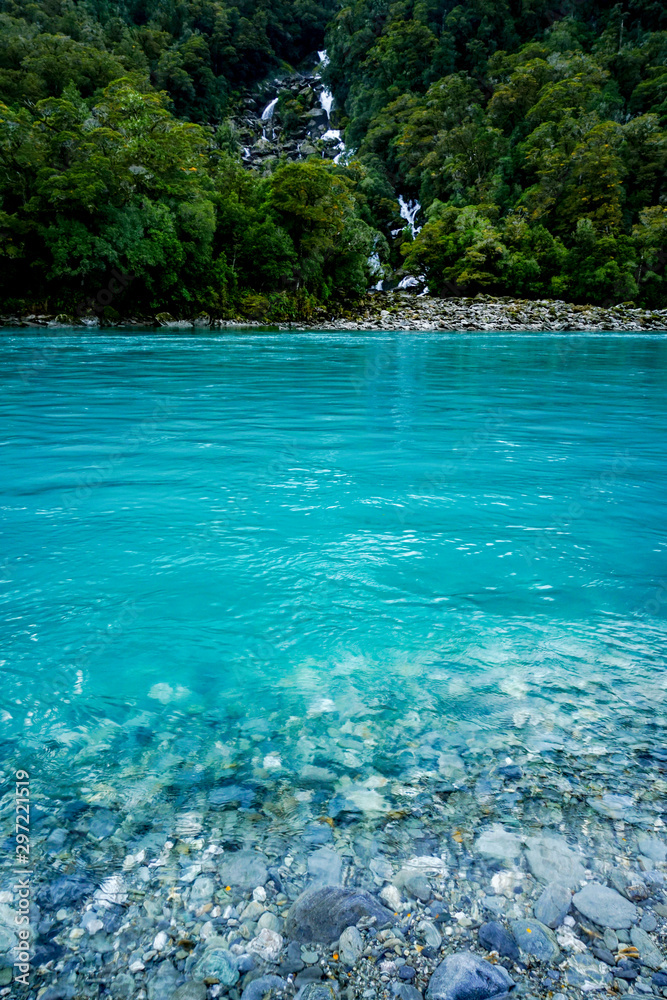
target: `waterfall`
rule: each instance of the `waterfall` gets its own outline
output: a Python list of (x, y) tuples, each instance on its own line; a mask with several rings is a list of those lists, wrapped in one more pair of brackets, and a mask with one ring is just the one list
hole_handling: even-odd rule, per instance
[(278, 101), (278, 97), (276, 97), (266, 106), (261, 115), (261, 121), (268, 121), (272, 119), (274, 110), (276, 105)]
[(421, 208), (420, 202), (416, 201), (408, 201), (407, 203), (401, 194), (398, 198), (400, 209), (400, 215), (407, 223), (413, 236), (417, 235), (421, 227), (415, 227), (415, 219)]
[[(278, 102), (279, 97), (276, 97), (265, 107), (261, 115), (261, 122), (272, 122), (275, 107)], [(262, 125), (262, 138), (267, 139), (266, 131), (267, 129), (267, 125)]]
[(328, 118), (330, 115), (333, 103), (333, 96), (329, 90), (323, 87), (319, 96), (321, 106), (327, 114)]

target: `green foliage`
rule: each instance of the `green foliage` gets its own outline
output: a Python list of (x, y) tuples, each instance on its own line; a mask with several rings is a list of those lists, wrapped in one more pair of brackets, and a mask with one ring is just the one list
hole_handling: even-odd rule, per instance
[[(333, 0), (62, 0), (0, 0), (0, 283), (1, 298), (71, 311), (106, 289), (113, 271), (136, 278), (113, 292), (114, 312), (161, 310), (266, 316), (287, 321), (360, 295), (383, 273), (398, 269), (427, 278), (431, 292), (563, 296), (578, 302), (634, 301), (652, 306), (667, 305), (667, 7), (652, 0), (634, 0), (628, 8), (602, 0), (535, 0), (522, 5), (501, 0), (352, 0), (346, 7)], [(239, 155), (239, 129), (230, 114), (242, 106), (242, 93), (286, 65), (314, 60), (325, 34), (330, 60), (324, 73), (352, 154), (338, 166), (321, 159), (275, 163), (261, 176), (243, 168)], [(305, 90), (298, 94), (282, 92), (275, 121), (297, 130), (314, 98)], [(398, 196), (421, 201), (423, 228), (414, 238), (399, 214)]]
[(336, 168), (319, 160), (284, 165), (267, 181), (242, 169), (238, 160), (224, 150), (213, 131), (176, 119), (167, 108), (165, 95), (137, 92), (125, 80), (112, 83), (90, 108), (73, 90), (65, 98), (45, 98), (31, 111), (0, 106), (0, 224), (3, 267), (0, 273), (0, 294), (4, 300), (20, 298), (28, 302), (48, 301), (54, 310), (70, 311), (106, 284), (113, 269), (135, 278), (114, 301), (114, 309), (145, 311), (169, 308), (188, 314), (204, 309), (225, 313), (252, 300), (270, 303), (270, 313), (290, 315), (301, 307), (312, 310), (314, 301), (355, 296), (367, 289), (370, 258), (382, 237), (362, 219), (354, 196), (355, 178), (339, 175)]

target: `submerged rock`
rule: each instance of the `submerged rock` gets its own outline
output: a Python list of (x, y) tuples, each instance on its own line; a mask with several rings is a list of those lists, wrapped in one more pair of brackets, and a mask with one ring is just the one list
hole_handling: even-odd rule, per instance
[(376, 918), (377, 926), (383, 926), (392, 919), (392, 914), (380, 904), (376, 898), (366, 891), (327, 886), (307, 890), (299, 896), (291, 908), (286, 919), (286, 930), (288, 935), (299, 941), (311, 941), (329, 943), (338, 939), (345, 928), (357, 924), (359, 920), (365, 917)]
[(480, 945), (488, 951), (496, 951), (500, 956), (509, 958), (515, 961), (519, 959), (520, 955), (519, 949), (516, 941), (512, 934), (507, 930), (498, 921), (490, 921), (479, 927), (478, 937)]
[(658, 948), (646, 932), (638, 927), (632, 927), (630, 934), (632, 943), (640, 953), (641, 963), (656, 971), (660, 969), (664, 961), (664, 957)]
[(213, 979), (218, 980), (223, 986), (232, 986), (239, 980), (239, 974), (234, 956), (225, 949), (218, 947), (208, 948), (195, 965), (193, 972), (196, 978), (202, 980)]
[(552, 931), (537, 920), (517, 920), (512, 923), (512, 930), (515, 938), (521, 950), (541, 961), (554, 961), (560, 953), (556, 939)]
[(227, 884), (246, 890), (264, 885), (268, 877), (268, 869), (263, 856), (253, 851), (238, 851), (223, 858), (219, 871), (223, 884)]
[(538, 900), (534, 908), (535, 917), (543, 924), (552, 929), (560, 925), (570, 909), (572, 901), (572, 895), (569, 888), (555, 881), (546, 887)]
[(502, 966), (495, 966), (468, 951), (464, 951), (449, 956), (440, 963), (431, 977), (426, 994), (426, 1000), (489, 1000), (506, 995), (516, 984)]
[(616, 929), (628, 929), (638, 920), (638, 912), (636, 906), (613, 889), (597, 883), (589, 883), (579, 892), (574, 895), (573, 900), (576, 909), (584, 916), (600, 926)]
[(557, 881), (571, 888), (578, 886), (585, 879), (585, 870), (583, 864), (583, 857), (573, 851), (561, 837), (545, 835), (527, 838), (527, 858), (529, 867), (533, 875), (540, 881), (547, 883)]
[(281, 995), (287, 986), (287, 981), (276, 975), (266, 975), (258, 978), (249, 984), (244, 990), (242, 994), (242, 1000), (264, 1000), (269, 996), (276, 996)]

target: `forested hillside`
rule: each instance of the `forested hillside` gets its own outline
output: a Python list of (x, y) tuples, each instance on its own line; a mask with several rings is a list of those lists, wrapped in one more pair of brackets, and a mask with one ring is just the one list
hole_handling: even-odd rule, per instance
[[(86, 0), (0, 0), (0, 296), (4, 310), (99, 311), (95, 298), (114, 270), (124, 276), (103, 308), (107, 317), (169, 309), (187, 316), (201, 312), (295, 318), (356, 298), (383, 276), (387, 285), (403, 278), (440, 295), (492, 293), (598, 303), (630, 301), (653, 307), (667, 304), (667, 12), (661, 3), (642, 0), (616, 4), (571, 0), (468, 0), (458, 5), (452, 0), (358, 0), (348, 7), (331, 0), (234, 0), (233, 6), (218, 0)], [(281, 90), (269, 134), (257, 137), (258, 160), (244, 144), (243, 114), (280, 81), (318, 72), (334, 95), (331, 124), (342, 130), (347, 150), (332, 162), (318, 138), (307, 144), (282, 142), (311, 111), (306, 90)], [(318, 68), (320, 48), (330, 57)]]

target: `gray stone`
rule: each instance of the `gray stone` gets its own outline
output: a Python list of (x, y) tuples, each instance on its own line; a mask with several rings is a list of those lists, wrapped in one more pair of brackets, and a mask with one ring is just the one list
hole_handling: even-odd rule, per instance
[(236, 962), (233, 955), (225, 949), (215, 946), (207, 949), (194, 966), (193, 973), (196, 979), (203, 980), (210, 978), (219, 980), (224, 986), (232, 986), (239, 980), (239, 974)]
[(659, 969), (664, 961), (664, 957), (647, 933), (639, 927), (632, 927), (630, 931), (631, 941), (639, 952), (642, 964), (647, 966), (655, 971)]
[(502, 966), (494, 966), (468, 951), (463, 951), (449, 956), (442, 961), (435, 970), (430, 980), (426, 994), (426, 1000), (489, 1000), (506, 995), (516, 984)]
[(253, 851), (240, 851), (225, 856), (220, 865), (219, 871), (223, 884), (246, 890), (265, 884), (268, 876), (266, 861), (265, 857)]
[(135, 983), (133, 977), (126, 973), (119, 973), (112, 981), (111, 985), (112, 989), (112, 995), (115, 1000), (129, 1000), (133, 995), (135, 991)]
[(295, 1000), (336, 1000), (336, 995), (332, 987), (326, 983), (307, 983), (298, 992)]
[(207, 994), (207, 990), (205, 984), (201, 982), (190, 981), (177, 988), (171, 996), (170, 1000), (206, 1000)]
[(321, 885), (337, 885), (341, 883), (342, 865), (342, 859), (332, 848), (323, 847), (309, 855), (308, 861), (308, 872), (313, 878), (315, 882)]
[(570, 985), (578, 987), (585, 987), (588, 983), (587, 990), (595, 990), (612, 982), (613, 975), (606, 966), (588, 953), (571, 955), (568, 959), (568, 967), (565, 973), (565, 980)]
[(409, 895), (423, 902), (427, 902), (432, 898), (433, 893), (427, 878), (423, 875), (414, 873), (409, 873), (405, 878), (403, 882), (404, 887)]
[(607, 949), (613, 953), (617, 952), (619, 945), (618, 937), (613, 929), (609, 928), (605, 928), (603, 936), (605, 945), (606, 945)]
[(521, 950), (541, 961), (554, 961), (559, 955), (559, 949), (555, 936), (552, 931), (538, 920), (515, 920), (511, 925), (514, 936)]
[(398, 1000), (423, 1000), (423, 995), (417, 988), (410, 984), (404, 983), (399, 984), (395, 984), (394, 995)]
[(264, 1000), (264, 998), (280, 995), (287, 985), (287, 981), (276, 975), (264, 975), (251, 982), (243, 991), (242, 996), (242, 1000)]
[(527, 858), (529, 867), (532, 873), (538, 880), (547, 884), (556, 881), (571, 888), (578, 886), (585, 877), (585, 870), (583, 864), (583, 857), (571, 849), (563, 838), (547, 835), (527, 838)]
[(496, 921), (490, 921), (481, 925), (478, 934), (479, 944), (488, 951), (496, 951), (500, 956), (509, 958), (515, 961), (519, 959), (520, 955), (518, 945), (512, 934), (503, 927), (503, 925)]
[(147, 992), (148, 1000), (164, 1000), (165, 997), (170, 996), (176, 986), (179, 976), (171, 960), (165, 959), (158, 966), (153, 976), (147, 983)]
[(288, 936), (302, 942), (309, 941), (329, 943), (338, 939), (345, 928), (355, 924), (364, 917), (375, 917), (380, 927), (392, 921), (392, 914), (380, 904), (376, 898), (366, 891), (335, 887), (322, 887), (307, 890), (299, 896), (290, 909), (285, 924)]
[(257, 925), (258, 931), (265, 928), (280, 933), (283, 926), (282, 920), (275, 914), (269, 911), (265, 911), (259, 918)]
[(363, 942), (360, 933), (356, 927), (352, 926), (346, 928), (340, 936), (339, 947), (340, 957), (344, 964), (352, 967), (363, 951)]
[(657, 920), (653, 914), (649, 912), (644, 912), (640, 921), (640, 925), (641, 929), (647, 932), (652, 932), (656, 930), (658, 925)]
[(667, 846), (663, 841), (656, 837), (639, 835), (638, 838), (638, 849), (641, 854), (654, 862), (665, 862), (667, 859)]
[(638, 919), (638, 911), (634, 904), (612, 889), (597, 883), (589, 883), (579, 892), (574, 895), (573, 900), (575, 906), (580, 913), (600, 926), (616, 929), (623, 929), (631, 927)]
[(215, 888), (215, 882), (211, 877), (202, 875), (195, 880), (190, 890), (189, 899), (190, 909), (198, 909), (203, 905), (212, 899)]
[(440, 933), (433, 922), (426, 920), (419, 922), (417, 930), (422, 934), (423, 938), (428, 946), (437, 950), (442, 945), (442, 937)]
[(521, 855), (521, 838), (516, 834), (505, 831), (501, 825), (495, 825), (489, 829), (483, 832), (474, 844), (474, 850), (485, 858), (506, 861), (513, 861)]
[(544, 890), (534, 908), (535, 917), (548, 927), (554, 928), (560, 925), (570, 909), (572, 898), (571, 890), (562, 884), (554, 882), (549, 884)]

